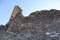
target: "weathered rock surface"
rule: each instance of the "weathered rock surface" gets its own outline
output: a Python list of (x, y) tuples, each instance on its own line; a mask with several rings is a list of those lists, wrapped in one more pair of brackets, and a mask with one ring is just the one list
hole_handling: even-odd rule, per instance
[[(9, 40), (60, 40), (60, 11), (58, 10), (53, 9), (49, 10), (47, 10), (37, 11), (30, 14), (29, 16), (25, 17), (22, 15), (22, 9), (17, 6), (15, 6), (15, 7), (9, 21), (6, 28), (6, 33), (4, 32), (5, 33), (4, 36), (5, 34), (10, 33), (6, 36), (10, 38), (8, 35), (13, 34), (11, 35), (12, 39)], [(15, 37), (12, 37), (12, 35), (14, 35), (15, 33)]]

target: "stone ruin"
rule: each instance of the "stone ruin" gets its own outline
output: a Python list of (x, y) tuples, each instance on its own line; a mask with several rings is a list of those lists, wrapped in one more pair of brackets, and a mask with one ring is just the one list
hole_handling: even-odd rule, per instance
[(25, 17), (22, 15), (22, 10), (19, 6), (15, 6), (14, 10), (13, 11), (9, 21), (5, 26), (6, 27), (2, 27), (6, 30), (2, 30), (8, 33), (14, 34), (18, 36), (15, 36), (19, 38), (18, 39), (20, 38), (22, 40), (60, 40), (60, 10), (50, 9), (52, 10), (44, 10), (32, 12), (29, 16)]

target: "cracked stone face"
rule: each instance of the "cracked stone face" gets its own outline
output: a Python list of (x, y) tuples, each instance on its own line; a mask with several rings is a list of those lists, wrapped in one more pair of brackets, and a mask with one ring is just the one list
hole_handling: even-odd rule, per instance
[[(6, 34), (9, 34), (9, 36), (7, 35), (7, 36), (4, 34), (6, 37), (3, 36), (4, 38), (8, 39), (8, 38), (12, 38), (11, 40), (13, 39), (13, 40), (19, 39), (19, 40), (40, 40), (41, 39), (41, 40), (48, 40), (48, 39), (51, 40), (52, 39), (50, 36), (52, 36), (52, 33), (53, 33), (53, 36), (56, 36), (56, 35), (54, 35), (55, 33), (52, 32), (60, 33), (60, 11), (59, 10), (52, 9), (52, 10), (42, 10), (42, 11), (36, 11), (36, 12), (31, 13), (29, 16), (25, 17), (22, 15), (22, 12), (20, 8), (16, 8), (15, 11), (14, 10), (12, 16), (11, 17), (14, 16), (13, 18), (10, 19), (8, 23), (9, 24), (7, 30), (6, 31), (7, 33)], [(53, 37), (53, 38), (60, 38), (60, 34), (59, 35), (58, 37)], [(14, 36), (12, 36), (13, 34)], [(17, 13), (16, 13), (17, 10)], [(10, 37), (11, 34), (11, 37)], [(16, 36), (14, 37), (14, 36)], [(46, 34), (47, 34), (47, 35)], [(13, 38), (12, 37), (13, 37)], [(15, 38), (15, 39), (14, 39)], [(57, 40), (58, 40), (58, 39)]]

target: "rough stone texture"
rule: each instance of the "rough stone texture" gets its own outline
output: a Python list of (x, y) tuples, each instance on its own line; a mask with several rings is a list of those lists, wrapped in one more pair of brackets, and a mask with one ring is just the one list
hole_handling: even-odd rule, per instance
[(15, 6), (15, 7), (10, 18), (11, 21), (14, 17), (15, 17), (18, 12), (21, 14), (22, 13), (22, 9), (18, 6)]
[[(4, 35), (6, 35), (7, 33), (10, 33), (6, 36), (10, 38), (10, 36), (8, 36), (8, 35), (13, 34), (11, 36), (12, 39), (9, 40), (16, 40), (17, 39), (17, 40), (60, 40), (60, 11), (59, 10), (51, 9), (51, 10), (42, 10), (42, 11), (37, 11), (32, 13), (29, 16), (25, 17), (22, 15), (22, 9), (17, 6), (14, 8), (14, 10), (8, 23), (7, 22), (6, 33), (4, 32), (5, 34)], [(15, 35), (13, 36), (13, 35)], [(14, 37), (14, 36), (16, 36)], [(13, 37), (12, 36), (13, 36)], [(3, 38), (4, 38), (4, 37)], [(6, 40), (7, 40), (7, 39)]]

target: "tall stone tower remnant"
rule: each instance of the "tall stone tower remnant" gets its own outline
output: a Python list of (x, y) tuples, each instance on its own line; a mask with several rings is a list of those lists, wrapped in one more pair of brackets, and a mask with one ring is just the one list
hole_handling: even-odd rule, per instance
[(10, 20), (11, 20), (15, 17), (17, 13), (21, 13), (20, 14), (22, 13), (22, 9), (18, 6), (15, 6), (15, 7), (12, 13)]

